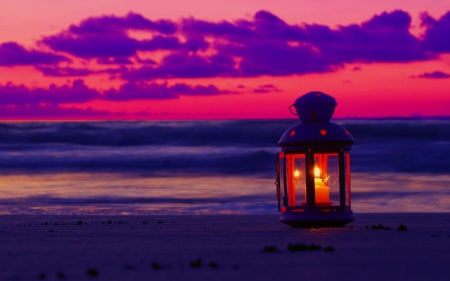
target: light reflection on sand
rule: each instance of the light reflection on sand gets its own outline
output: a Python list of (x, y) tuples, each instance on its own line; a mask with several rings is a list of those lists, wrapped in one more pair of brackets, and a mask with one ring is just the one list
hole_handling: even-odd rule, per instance
[[(53, 173), (55, 174), (2, 175), (0, 183), (0, 213), (6, 214), (11, 213), (27, 214), (31, 213), (54, 214), (226, 214), (258, 214), (277, 213), (274, 179), (251, 176), (205, 176), (182, 174), (146, 177), (133, 174), (107, 173)], [(352, 208), (356, 213), (385, 212), (450, 212), (450, 175), (431, 175), (391, 173), (372, 174), (368, 173), (352, 173)]]

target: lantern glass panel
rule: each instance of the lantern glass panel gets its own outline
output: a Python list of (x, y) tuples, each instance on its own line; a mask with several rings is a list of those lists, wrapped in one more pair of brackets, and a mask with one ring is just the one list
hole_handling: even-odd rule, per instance
[(314, 156), (314, 173), (315, 195), (315, 200), (316, 206), (340, 206), (340, 198), (339, 165), (339, 155), (336, 153), (319, 154), (317, 152)]
[(287, 171), (286, 175), (288, 195), (288, 205), (291, 207), (302, 206), (306, 205), (306, 175), (305, 154), (287, 154), (286, 157), (286, 167)]
[(286, 196), (285, 191), (285, 176), (284, 178), (285, 171), (284, 158), (284, 154), (279, 152), (278, 156), (277, 171), (277, 179), (279, 179), (279, 186), (276, 188), (279, 188), (277, 194), (278, 192), (279, 210), (281, 211), (285, 211), (285, 205), (286, 207), (285, 200)]
[(345, 153), (344, 158), (345, 173), (346, 181), (345, 179), (346, 189), (345, 187), (346, 193), (346, 204), (344, 204), (348, 207), (350, 207), (351, 203), (351, 199), (350, 186), (351, 183), (350, 178), (350, 155), (349, 153)]

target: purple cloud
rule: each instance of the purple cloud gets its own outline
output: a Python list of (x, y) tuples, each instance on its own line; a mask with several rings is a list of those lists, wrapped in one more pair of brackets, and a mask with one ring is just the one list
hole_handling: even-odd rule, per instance
[(5, 85), (0, 85), (0, 106), (30, 107), (43, 106), (51, 106), (55, 107), (59, 104), (88, 102), (94, 100), (124, 101), (137, 100), (172, 99), (181, 97), (179, 95), (211, 95), (228, 94), (232, 92), (225, 90), (221, 90), (213, 85), (204, 86), (200, 85), (191, 86), (184, 83), (180, 83), (170, 86), (166, 83), (162, 84), (152, 83), (151, 84), (140, 82), (131, 82), (123, 84), (119, 89), (112, 89), (101, 92), (90, 88), (85, 85), (83, 80), (76, 80), (70, 85), (58, 86), (52, 85), (48, 88), (30, 88), (23, 85), (14, 85), (10, 82)]
[(114, 89), (108, 90), (104, 92), (103, 98), (106, 100), (116, 101), (135, 100), (140, 99), (144, 100), (151, 99), (165, 99), (178, 98), (178, 95), (169, 89), (166, 84), (158, 84), (154, 83), (150, 84), (142, 83), (134, 83), (130, 82), (122, 85), (118, 90)]
[(52, 64), (56, 64), (63, 61), (69, 61), (69, 59), (63, 56), (57, 55), (52, 53), (36, 51), (37, 50), (27, 50), (22, 46), (14, 42), (8, 42), (0, 45), (0, 65), (5, 66), (28, 65)]
[(428, 73), (426, 72), (418, 76), (421, 78), (426, 78), (439, 79), (450, 78), (450, 74), (442, 72), (443, 71), (435, 71), (431, 73)]
[(147, 66), (140, 68), (136, 70), (128, 71), (123, 74), (123, 78), (130, 80), (136, 80), (160, 78), (172, 78), (176, 77), (181, 78), (209, 77), (226, 76), (230, 76), (235, 75), (234, 62), (232, 58), (228, 56), (219, 55), (207, 56), (202, 56), (185, 52), (177, 52), (164, 57), (160, 64), (153, 67)]
[(41, 88), (29, 88), (22, 85), (17, 86), (10, 83), (4, 85), (0, 85), (0, 105), (29, 105), (50, 104), (54, 105), (62, 103), (77, 103), (90, 101), (100, 97), (97, 91), (89, 88), (85, 85), (83, 80), (74, 80), (71, 86), (66, 85), (62, 86), (50, 85), (49, 89)]
[(97, 59), (97, 63), (100, 64), (119, 65), (130, 65), (134, 63), (129, 59), (127, 57), (123, 57), (117, 56), (115, 57), (104, 57)]
[(173, 86), (169, 88), (178, 94), (185, 95), (209, 95), (226, 94), (230, 92), (228, 91), (221, 91), (215, 86), (214, 85), (202, 86), (201, 85), (191, 86), (184, 83), (178, 83)]
[[(62, 77), (71, 76), (77, 76), (81, 77), (88, 76), (94, 74), (100, 74), (104, 73), (109, 74), (113, 77), (117, 74), (125, 73), (128, 69), (123, 65), (119, 67), (106, 68), (98, 70), (93, 70), (86, 67), (82, 68), (65, 67), (61, 67), (56, 65), (57, 66), (35, 66), (36, 69), (40, 71), (46, 76)], [(99, 59), (96, 63), (103, 64), (114, 64), (113, 61), (117, 61), (112, 59), (110, 60), (107, 59), (103, 60)], [(124, 64), (124, 61), (119, 63)]]
[(68, 76), (87, 76), (94, 73), (96, 72), (87, 68), (79, 69), (70, 67), (44, 66), (36, 66), (35, 68), (42, 72), (45, 76), (55, 76), (59, 77)]
[(191, 35), (203, 36), (207, 35), (215, 37), (225, 37), (229, 39), (244, 38), (254, 37), (255, 33), (251, 27), (251, 23), (244, 21), (239, 21), (236, 23), (230, 23), (226, 21), (223, 21), (219, 23), (209, 22), (192, 18), (183, 20), (181, 25), (183, 33)]
[(232, 46), (227, 46), (223, 48), (223, 53), (227, 53), (233, 56), (238, 56), (241, 60), (238, 68), (233, 74), (237, 76), (257, 76), (266, 75), (279, 76), (296, 74), (317, 73), (322, 73), (331, 71), (336, 67), (341, 66), (341, 63), (337, 61), (332, 62), (331, 58), (326, 57), (319, 51), (310, 46), (292, 46), (285, 42), (257, 42), (238, 47)]
[(78, 25), (71, 25), (68, 31), (73, 34), (80, 35), (90, 35), (94, 34), (99, 35), (118, 35), (116, 34), (125, 35), (127, 29), (138, 30), (156, 31), (165, 34), (173, 34), (177, 29), (177, 25), (171, 21), (165, 20), (152, 21), (145, 18), (142, 15), (130, 12), (124, 17), (110, 16), (94, 17), (84, 20)]
[(426, 27), (426, 31), (424, 35), (424, 40), (423, 44), (424, 48), (430, 51), (441, 53), (450, 53), (450, 13), (449, 11), (438, 20), (434, 19), (426, 13), (421, 14), (422, 22), (422, 26)]
[(226, 94), (230, 92), (226, 91), (221, 91), (215, 85), (201, 86), (202, 85), (191, 86), (184, 83), (179, 83), (169, 87), (167, 84), (157, 84), (155, 83), (149, 84), (138, 82), (131, 82), (122, 85), (118, 90), (112, 89), (104, 92), (103, 98), (106, 100), (118, 101), (131, 100), (136, 100), (140, 99), (144, 100), (159, 99), (170, 99), (177, 98), (181, 95), (209, 95)]
[(86, 117), (99, 118), (104, 118), (112, 115), (117, 116), (125, 116), (126, 114), (122, 112), (117, 113), (113, 113), (106, 111), (101, 111), (93, 110), (89, 108), (85, 110), (72, 107), (70, 108), (65, 108), (55, 105), (20, 105), (12, 107), (10, 106), (0, 106), (0, 118), (20, 119), (24, 119), (28, 118), (32, 119), (39, 118), (47, 118), (51, 119), (55, 118), (59, 120), (66, 118)]
[(408, 62), (413, 61), (424, 60), (434, 57), (421, 49), (421, 42), (409, 32), (411, 17), (405, 12), (399, 10), (389, 13), (384, 12), (359, 25), (340, 26), (337, 30), (332, 30), (324, 26), (305, 26), (306, 33), (303, 39), (312, 43), (323, 52), (323, 54), (331, 57), (343, 63), (362, 62)]
[(125, 57), (131, 56), (135, 54), (139, 44), (137, 40), (128, 37), (111, 35), (106, 36), (90, 35), (79, 37), (75, 37), (71, 35), (63, 34), (59, 34), (54, 36), (45, 37), (42, 42), (50, 47), (54, 50), (68, 53), (75, 56), (83, 58), (114, 57), (116, 56)]
[(263, 85), (259, 85), (258, 88), (254, 89), (253, 88), (253, 93), (264, 93), (275, 92), (279, 92), (280, 90), (272, 84), (265, 84)]
[[(85, 60), (90, 60), (106, 68), (102, 70), (79, 70), (68, 67), (55, 67), (59, 60), (53, 61), (53, 66), (37, 68), (46, 75), (63, 76), (78, 76), (101, 72), (112, 73), (112, 79), (116, 78), (117, 70), (121, 72), (120, 77), (129, 81), (178, 78), (215, 77), (243, 77), (268, 75), (277, 76), (338, 71), (346, 64), (358, 62), (362, 63), (385, 62), (407, 62), (433, 59), (437, 56), (436, 52), (447, 48), (443, 42), (447, 37), (450, 18), (450, 12), (437, 21), (424, 13), (422, 17), (423, 24), (427, 28), (424, 41), (408, 32), (412, 21), (410, 15), (403, 11), (397, 10), (390, 12), (383, 12), (362, 23), (332, 28), (326, 25), (312, 24), (291, 25), (268, 11), (258, 11), (251, 20), (212, 22), (192, 18), (184, 19), (177, 23), (166, 20), (151, 21), (136, 13), (130, 13), (125, 16), (105, 16), (88, 18), (56, 35), (44, 37), (41, 42), (57, 52), (64, 52)], [(129, 36), (132, 30), (148, 32), (148, 38), (138, 39)], [(162, 59), (155, 52), (160, 50), (166, 51)], [(126, 66), (119, 69), (110, 68), (109, 65)], [(48, 55), (59, 56), (55, 54), (45, 53)]]
[(376, 15), (371, 19), (359, 25), (342, 26), (333, 30), (327, 26), (319, 25), (289, 25), (279, 18), (266, 11), (257, 12), (252, 22), (242, 20), (232, 23), (224, 21), (217, 23), (198, 20), (192, 18), (184, 20), (181, 25), (183, 34), (202, 36), (208, 36), (214, 40), (210, 47), (228, 63), (219, 66), (212, 63), (209, 57), (179, 52), (168, 55), (161, 63), (124, 73), (124, 79), (145, 79), (179, 77), (250, 76), (271, 75), (276, 76), (336, 71), (346, 63), (363, 62), (405, 62), (429, 59), (435, 57), (422, 49), (420, 40), (409, 33), (411, 18), (406, 12), (398, 11)]
[(177, 24), (167, 20), (151, 21), (138, 14), (130, 13), (124, 17), (108, 16), (89, 18), (83, 21), (78, 25), (71, 25), (68, 30), (62, 32), (56, 35), (44, 37), (41, 42), (55, 50), (68, 53), (75, 56), (88, 59), (93, 58), (116, 57), (126, 57), (134, 55), (137, 50), (149, 50), (166, 49), (171, 50), (179, 47), (178, 37), (166, 37), (159, 35), (150, 40), (144, 40), (140, 41), (133, 38), (128, 37), (127, 30), (136, 30), (158, 32), (164, 35), (173, 34), (177, 29)]

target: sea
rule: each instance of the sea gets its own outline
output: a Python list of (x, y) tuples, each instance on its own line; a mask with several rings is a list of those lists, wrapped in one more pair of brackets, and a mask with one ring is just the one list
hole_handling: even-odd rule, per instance
[[(235, 214), (278, 214), (275, 182), (276, 176), (276, 156), (280, 149), (277, 143), (284, 131), (299, 121), (295, 120), (238, 120), (234, 121), (117, 121), (43, 122), (0, 122), (0, 214), (94, 214), (98, 215)], [(333, 120), (349, 130), (356, 141), (351, 151), (351, 180), (352, 208), (355, 213), (406, 212), (450, 212), (450, 120)]]

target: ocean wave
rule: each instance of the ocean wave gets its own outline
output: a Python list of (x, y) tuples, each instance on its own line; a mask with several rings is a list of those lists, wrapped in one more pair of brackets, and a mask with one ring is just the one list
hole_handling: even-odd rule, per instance
[[(242, 121), (199, 121), (73, 122), (13, 122), (0, 124), (0, 172), (36, 172), (81, 171), (98, 172), (107, 171), (151, 173), (166, 171), (213, 174), (260, 174), (272, 178), (275, 168), (276, 154), (280, 149), (277, 143), (284, 131), (298, 121), (294, 120), (246, 120)], [(356, 140), (351, 152), (353, 172), (387, 172), (432, 173), (444, 174), (450, 171), (450, 121), (443, 120), (435, 121), (390, 120), (386, 121), (362, 120), (338, 120), (337, 122), (348, 128)]]

